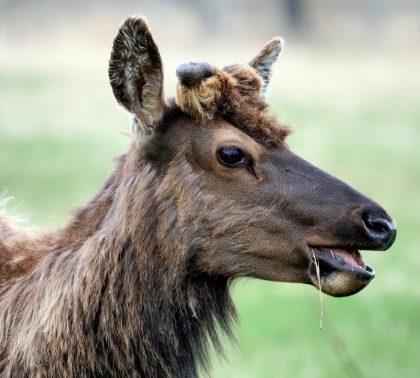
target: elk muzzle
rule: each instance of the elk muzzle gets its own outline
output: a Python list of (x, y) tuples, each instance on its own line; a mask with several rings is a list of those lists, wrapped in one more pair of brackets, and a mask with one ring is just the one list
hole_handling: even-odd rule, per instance
[(308, 272), (311, 283), (326, 293), (335, 296), (346, 296), (356, 293), (366, 286), (375, 276), (374, 270), (365, 264), (359, 250), (371, 250), (382, 251), (390, 248), (396, 238), (397, 226), (393, 220), (380, 205), (355, 190), (345, 183), (312, 165), (291, 152), (286, 150), (277, 154), (277, 170), (270, 170), (275, 175), (276, 189), (279, 206), (278, 213), (283, 220), (292, 219), (288, 233), (298, 229), (302, 239), (306, 239), (306, 254), (310, 262)]
[[(349, 220), (348, 228), (353, 230), (354, 236), (346, 242), (340, 241), (337, 245), (326, 243), (326, 245), (310, 246), (313, 259), (309, 272), (312, 283), (321, 290), (328, 294), (335, 296), (346, 296), (354, 294), (363, 289), (375, 276), (375, 271), (365, 263), (358, 249), (383, 250), (388, 249), (395, 241), (397, 230), (396, 224), (380, 206), (375, 204), (372, 204), (367, 207), (363, 206), (357, 211), (353, 215)], [(343, 228), (344, 223), (340, 222)], [(334, 234), (332, 238), (334, 241)]]

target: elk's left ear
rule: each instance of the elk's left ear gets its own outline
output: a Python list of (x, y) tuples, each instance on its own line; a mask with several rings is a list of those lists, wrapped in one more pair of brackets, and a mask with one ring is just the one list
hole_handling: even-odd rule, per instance
[(140, 139), (152, 135), (157, 125), (162, 118), (166, 107), (163, 96), (163, 70), (160, 54), (144, 19), (131, 17), (127, 19), (121, 27), (114, 41), (109, 64), (109, 76), (114, 95), (119, 103), (133, 115), (133, 134)]
[(249, 65), (254, 68), (259, 76), (263, 79), (263, 83), (262, 94), (265, 95), (267, 88), (269, 84), (272, 72), (272, 66), (277, 60), (282, 48), (283, 43), (281, 38), (277, 37), (266, 44), (263, 48), (251, 61)]

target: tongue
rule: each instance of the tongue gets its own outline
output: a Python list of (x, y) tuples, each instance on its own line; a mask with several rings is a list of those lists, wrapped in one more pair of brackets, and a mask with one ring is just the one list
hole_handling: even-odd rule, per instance
[(341, 249), (329, 249), (329, 252), (335, 256), (335, 258), (342, 259), (346, 264), (350, 266), (357, 267), (365, 269), (366, 265), (362, 257), (358, 251), (356, 250), (349, 251)]

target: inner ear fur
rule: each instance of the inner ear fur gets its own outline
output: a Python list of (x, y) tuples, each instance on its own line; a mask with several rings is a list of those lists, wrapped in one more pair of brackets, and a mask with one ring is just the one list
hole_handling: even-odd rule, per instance
[(263, 80), (262, 94), (265, 95), (267, 88), (269, 84), (272, 73), (272, 68), (273, 64), (277, 61), (279, 55), (282, 49), (283, 43), (282, 39), (279, 37), (275, 37), (265, 45), (259, 53), (250, 61), (249, 65), (254, 68), (257, 73)]
[(162, 118), (166, 107), (163, 92), (163, 70), (161, 57), (157, 46), (144, 19), (140, 17), (129, 17), (122, 25), (114, 41), (109, 64), (109, 77), (114, 95), (118, 102), (133, 115), (133, 131), (136, 137), (140, 137), (152, 135), (157, 125)]

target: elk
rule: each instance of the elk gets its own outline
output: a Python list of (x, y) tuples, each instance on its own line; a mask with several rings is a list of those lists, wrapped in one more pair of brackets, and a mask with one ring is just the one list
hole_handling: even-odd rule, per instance
[(237, 317), (229, 292), (229, 282), (238, 277), (252, 277), (265, 280), (311, 284), (331, 296), (346, 296), (356, 293), (367, 285), (376, 273), (363, 262), (359, 249), (387, 250), (396, 238), (396, 224), (381, 206), (296, 155), (286, 145), (288, 129), (269, 114), (265, 94), (274, 64), (281, 50), (281, 40), (275, 37), (247, 64), (235, 64), (221, 68), (202, 62), (184, 63), (176, 69), (178, 80), (175, 99), (164, 99), (162, 63), (158, 49), (143, 18), (131, 17), (124, 22), (114, 41), (109, 66), (110, 83), (116, 99), (132, 116), (133, 141), (129, 151), (120, 157), (115, 170), (93, 199), (76, 213), (67, 226), (57, 231), (32, 237), (16, 227), (3, 212), (0, 216), (0, 376), (5, 377), (89, 377), (93, 376), (144, 377), (196, 377), (202, 369), (208, 368), (208, 347), (220, 348), (219, 333), (231, 335), (231, 325)]

